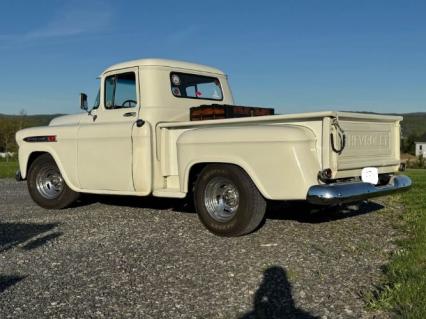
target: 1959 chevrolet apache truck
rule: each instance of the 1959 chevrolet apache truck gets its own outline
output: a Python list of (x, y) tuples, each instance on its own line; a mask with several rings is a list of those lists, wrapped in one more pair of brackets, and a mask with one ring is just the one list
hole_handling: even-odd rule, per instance
[(59, 209), (67, 207), (77, 199), (80, 193), (86, 193), (184, 198), (189, 194), (193, 197), (195, 209), (204, 225), (215, 234), (226, 236), (236, 236), (249, 233), (259, 225), (264, 217), (267, 200), (305, 200), (316, 205), (333, 205), (358, 201), (407, 189), (412, 185), (408, 177), (396, 174), (400, 164), (400, 117), (329, 111), (310, 113), (189, 121), (190, 108), (208, 104), (235, 106), (226, 75), (221, 71), (211, 67), (184, 62), (158, 59), (144, 59), (113, 65), (100, 75), (100, 89), (94, 106), (88, 111), (86, 94), (81, 94), (81, 106), (85, 113), (58, 117), (52, 120), (49, 126), (25, 129), (17, 132), (16, 139), (19, 146), (19, 164), (18, 179), (27, 181), (30, 195), (37, 204), (47, 209)]

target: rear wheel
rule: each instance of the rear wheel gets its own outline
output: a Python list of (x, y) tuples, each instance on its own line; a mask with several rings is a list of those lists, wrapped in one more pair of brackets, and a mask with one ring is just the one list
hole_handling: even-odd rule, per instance
[(201, 172), (196, 181), (194, 193), (194, 205), (201, 221), (209, 230), (215, 234), (222, 236), (240, 236), (252, 232), (261, 222), (264, 216), (266, 208), (266, 202), (248, 175), (240, 168), (234, 165), (212, 164), (205, 167)]
[(27, 183), (30, 195), (34, 201), (41, 207), (49, 209), (60, 209), (65, 208), (78, 199), (79, 194), (70, 189), (65, 182), (53, 158), (48, 154), (43, 154), (36, 158), (29, 168)]

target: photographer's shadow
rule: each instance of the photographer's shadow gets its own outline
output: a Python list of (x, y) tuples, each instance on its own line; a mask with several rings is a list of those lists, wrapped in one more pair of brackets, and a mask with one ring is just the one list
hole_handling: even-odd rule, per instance
[(255, 293), (253, 310), (243, 315), (240, 319), (260, 319), (305, 318), (318, 318), (296, 307), (292, 295), (292, 289), (287, 277), (286, 271), (282, 268), (278, 266), (274, 266), (267, 269), (264, 273), (262, 283)]

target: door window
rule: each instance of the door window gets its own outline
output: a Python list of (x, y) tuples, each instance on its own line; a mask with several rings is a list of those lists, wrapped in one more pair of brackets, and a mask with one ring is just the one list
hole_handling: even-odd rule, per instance
[(129, 108), (137, 106), (136, 82), (135, 73), (130, 72), (128, 73), (119, 74), (108, 76), (105, 80), (105, 108), (110, 109)]

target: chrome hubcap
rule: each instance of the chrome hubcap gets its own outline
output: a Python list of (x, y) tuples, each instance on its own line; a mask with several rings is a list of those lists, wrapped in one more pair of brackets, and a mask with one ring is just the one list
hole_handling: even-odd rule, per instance
[(63, 191), (64, 183), (63, 179), (60, 173), (57, 169), (49, 167), (41, 169), (38, 174), (36, 180), (36, 186), (38, 191), (40, 195), (47, 199), (54, 199), (58, 197), (61, 193)]
[(238, 208), (239, 204), (239, 193), (237, 187), (229, 180), (225, 178), (221, 177), (216, 177), (209, 181), (206, 187), (204, 194), (204, 202), (207, 210), (211, 217), (217, 221), (222, 222), (226, 222), (233, 218)]

